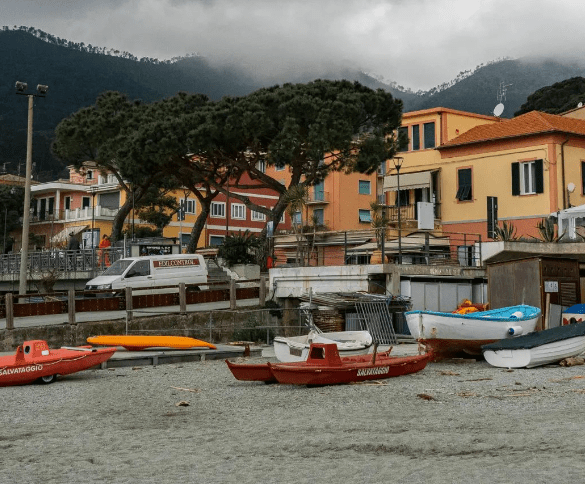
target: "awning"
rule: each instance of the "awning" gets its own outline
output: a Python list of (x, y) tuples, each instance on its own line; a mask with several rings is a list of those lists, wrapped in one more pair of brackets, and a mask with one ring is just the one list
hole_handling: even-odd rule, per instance
[[(406, 190), (418, 188), (430, 188), (431, 184), (431, 171), (427, 171), (423, 172), (400, 174), (400, 190)], [(398, 175), (388, 175), (384, 177), (384, 182), (383, 191), (385, 192), (398, 190)]]
[(58, 244), (60, 243), (67, 242), (71, 233), (75, 235), (79, 234), (79, 233), (88, 228), (88, 225), (79, 225), (77, 226), (69, 226), (65, 228), (51, 238), (51, 242), (54, 244)]

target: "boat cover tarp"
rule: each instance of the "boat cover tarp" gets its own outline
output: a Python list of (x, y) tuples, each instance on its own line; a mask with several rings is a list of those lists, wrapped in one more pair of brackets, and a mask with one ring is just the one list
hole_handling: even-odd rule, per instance
[(585, 323), (576, 323), (531, 333), (503, 340), (488, 344), (481, 347), (483, 351), (489, 350), (494, 351), (520, 349), (528, 349), (562, 340), (569, 339), (574, 337), (585, 336)]

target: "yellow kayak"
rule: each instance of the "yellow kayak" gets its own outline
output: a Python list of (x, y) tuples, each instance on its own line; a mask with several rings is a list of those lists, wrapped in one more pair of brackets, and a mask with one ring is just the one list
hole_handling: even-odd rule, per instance
[(102, 335), (87, 338), (87, 342), (96, 345), (117, 346), (121, 346), (130, 351), (138, 351), (147, 348), (159, 347), (178, 349), (203, 348), (217, 349), (215, 345), (204, 341), (188, 337), (174, 336), (153, 336), (131, 335)]

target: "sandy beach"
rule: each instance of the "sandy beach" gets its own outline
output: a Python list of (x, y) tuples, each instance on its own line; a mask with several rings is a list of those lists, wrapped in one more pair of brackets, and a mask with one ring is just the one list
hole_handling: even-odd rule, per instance
[[(311, 388), (236, 381), (222, 360), (173, 365), (88, 371), (64, 377), (53, 384), (0, 388), (3, 403), (0, 412), (0, 482), (63, 483), (300, 483), (309, 482), (348, 483), (390, 482), (397, 483), (439, 483), (582, 482), (585, 471), (585, 424), (581, 416), (585, 402), (585, 366), (564, 367), (554, 366), (512, 371), (490, 367), (485, 361), (432, 363), (419, 373), (374, 383)], [(416, 344), (396, 346), (396, 355), (416, 352)]]

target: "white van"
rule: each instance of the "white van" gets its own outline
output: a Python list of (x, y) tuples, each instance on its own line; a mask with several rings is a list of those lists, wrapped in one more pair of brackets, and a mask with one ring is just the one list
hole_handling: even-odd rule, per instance
[(125, 258), (116, 261), (99, 276), (87, 282), (84, 290), (111, 290), (115, 292), (121, 292), (127, 287), (132, 287), (134, 294), (146, 294), (155, 292), (151, 287), (162, 286), (176, 286), (176, 288), (157, 289), (156, 292), (178, 292), (178, 287), (181, 282), (188, 284), (208, 284), (208, 272), (204, 258), (199, 254), (182, 254), (178, 255), (148, 256)]

